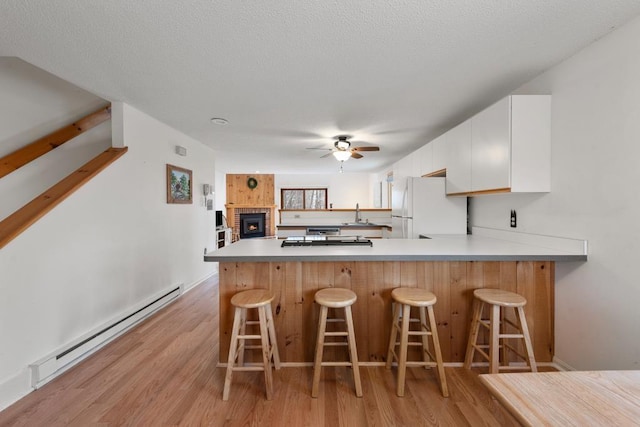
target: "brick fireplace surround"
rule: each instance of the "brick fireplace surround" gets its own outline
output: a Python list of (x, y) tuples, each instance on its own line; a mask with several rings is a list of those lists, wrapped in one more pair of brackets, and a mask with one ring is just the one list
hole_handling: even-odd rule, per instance
[(274, 222), (275, 218), (275, 205), (263, 206), (246, 206), (242, 205), (226, 204), (227, 214), (227, 218), (232, 221), (228, 224), (232, 229), (233, 241), (239, 239), (240, 229), (240, 214), (261, 213), (265, 213), (265, 237), (272, 237), (276, 235)]

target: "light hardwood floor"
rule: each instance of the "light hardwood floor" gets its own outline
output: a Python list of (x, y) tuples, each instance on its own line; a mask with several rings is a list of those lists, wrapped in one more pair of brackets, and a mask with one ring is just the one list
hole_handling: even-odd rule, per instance
[(312, 367), (286, 368), (274, 372), (274, 397), (272, 401), (265, 400), (262, 372), (235, 373), (229, 402), (222, 402), (225, 369), (218, 367), (218, 277), (213, 276), (161, 311), (80, 364), (40, 389), (35, 391), (0, 413), (0, 426), (55, 426), (59, 425), (90, 426), (132, 425), (139, 426), (198, 425), (301, 426), (419, 426), (425, 425), (486, 426), (518, 425), (516, 421), (492, 398), (478, 379), (478, 372), (446, 367), (450, 398), (442, 398), (433, 371), (420, 368), (408, 368), (405, 395), (402, 399), (395, 395), (396, 370), (387, 371), (384, 367), (362, 367), (361, 372), (364, 398), (357, 398), (354, 392), (352, 376), (346, 367), (324, 368), (318, 399), (311, 399)]

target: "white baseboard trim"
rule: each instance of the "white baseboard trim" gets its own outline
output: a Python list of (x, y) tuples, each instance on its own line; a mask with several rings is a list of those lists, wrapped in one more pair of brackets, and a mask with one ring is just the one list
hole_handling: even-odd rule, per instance
[(139, 323), (179, 297), (182, 292), (184, 285), (179, 285), (163, 291), (149, 298), (126, 313), (122, 314), (75, 340), (57, 349), (53, 352), (29, 365), (31, 373), (31, 386), (36, 389), (47, 383), (80, 362), (132, 328)]
[(16, 375), (7, 379), (4, 379), (0, 384), (0, 412), (27, 395), (33, 390), (30, 385), (30, 372), (26, 367)]
[(218, 263), (215, 263), (216, 265), (213, 271), (210, 272), (201, 278), (187, 285), (183, 285), (182, 287), (181, 294), (185, 294), (185, 293), (194, 289), (208, 279), (218, 274), (219, 273), (218, 268)]
[(575, 371), (576, 369), (567, 363), (560, 359), (554, 356), (553, 360), (553, 364), (558, 370), (565, 371)]
[[(174, 299), (167, 301), (161, 306), (156, 307), (155, 311), (145, 313), (144, 316), (139, 317), (135, 323), (131, 323), (127, 328), (120, 330), (117, 334), (113, 334), (109, 339), (80, 355), (76, 359), (62, 367), (58, 368), (49, 361), (49, 365), (53, 370), (46, 378), (42, 378), (47, 372), (38, 373), (35, 379), (32, 366), (44, 361), (62, 352), (85, 339), (102, 330), (108, 325), (112, 324), (126, 316), (122, 313), (110, 322), (108, 322), (68, 344), (59, 348), (55, 351), (30, 365), (12, 377), (4, 379), (0, 382), (0, 412), (27, 395), (35, 389), (40, 387), (74, 366), (109, 343), (125, 333), (133, 327), (182, 295), (218, 273), (218, 263), (215, 263), (215, 268), (204, 277), (188, 285), (180, 284), (170, 289), (180, 288), (179, 295)], [(167, 292), (168, 291), (160, 292), (144, 301), (137, 307), (143, 307)], [(130, 313), (136, 310), (129, 310)]]

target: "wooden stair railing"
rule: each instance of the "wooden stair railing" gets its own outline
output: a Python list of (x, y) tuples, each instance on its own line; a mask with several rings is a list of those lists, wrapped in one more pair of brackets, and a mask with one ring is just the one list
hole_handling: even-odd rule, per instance
[(128, 147), (118, 148), (112, 147), (95, 157), (77, 170), (53, 186), (24, 206), (0, 222), (0, 248), (2, 248), (21, 233), (96, 175), (110, 164), (127, 152)]
[(110, 105), (86, 116), (71, 124), (51, 133), (28, 145), (17, 150), (10, 154), (0, 158), (0, 178), (5, 176), (79, 135), (111, 118), (111, 107)]
[[(126, 152), (127, 148), (110, 148), (92, 159), (83, 166), (53, 186), (24, 206), (0, 222), (0, 248), (2, 248), (12, 240), (74, 192), (98, 173)], [(88, 115), (69, 125), (55, 131), (20, 149), (0, 159), (0, 178), (5, 176), (90, 129), (91, 129), (111, 118), (111, 106), (109, 105)]]

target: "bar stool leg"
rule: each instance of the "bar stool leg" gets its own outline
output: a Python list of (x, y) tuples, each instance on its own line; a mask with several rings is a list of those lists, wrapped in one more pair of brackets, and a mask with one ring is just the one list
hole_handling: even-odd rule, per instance
[(266, 314), (268, 327), (271, 352), (276, 370), (280, 370), (281, 366), (276, 336), (274, 321), (272, 311), (270, 303), (266, 308)]
[(498, 373), (499, 365), (499, 347), (500, 307), (497, 305), (491, 305), (490, 310), (490, 346), (489, 350), (490, 364), (489, 369), (490, 373)]
[(223, 392), (223, 401), (227, 401), (229, 397), (230, 391), (231, 382), (233, 373), (233, 366), (235, 362), (237, 349), (238, 345), (238, 336), (240, 331), (241, 313), (242, 308), (236, 307), (235, 312), (229, 351), (225, 380)]
[(441, 390), (443, 397), (447, 397), (449, 396), (447, 383), (446, 379), (441, 351), (435, 318), (433, 306), (428, 307), (429, 322), (429, 326), (432, 338), (434, 349), (438, 374), (440, 380)]
[(532, 373), (533, 372), (537, 372), (537, 366), (530, 337), (526, 320), (523, 307), (517, 307), (516, 315), (520, 329), (522, 333), (525, 345), (526, 351), (526, 358)]
[[(502, 344), (500, 347), (500, 357), (504, 366), (510, 366), (509, 353), (509, 344), (506, 340), (506, 338), (503, 338)], [(499, 320), (500, 324), (499, 330), (501, 336), (508, 334), (508, 328), (509, 324), (504, 320), (507, 320), (507, 309), (503, 308), (500, 312)]]
[(410, 318), (410, 312), (411, 306), (404, 304), (402, 306), (401, 334), (400, 341), (400, 351), (398, 363), (398, 373), (397, 394), (400, 398), (404, 396), (404, 389), (406, 373), (406, 368), (408, 345), (408, 337)]
[(483, 303), (475, 299), (474, 298), (473, 305), (473, 309), (472, 320), (467, 347), (464, 364), (464, 369), (470, 369), (473, 362), (474, 353), (478, 335), (480, 323), (480, 315), (481, 317)]
[[(247, 312), (248, 312), (246, 308), (240, 308), (240, 318), (239, 335), (243, 337), (246, 333), (247, 317)], [(238, 366), (244, 366), (245, 347), (246, 343), (245, 340), (239, 340), (237, 354)]]
[[(426, 307), (423, 306), (419, 307), (420, 321), (420, 331), (432, 333), (433, 323), (431, 323), (427, 324)], [(427, 333), (421, 336), (422, 342), (422, 354), (424, 362), (430, 362), (429, 351), (429, 342)], [(435, 339), (432, 334), (432, 339), (435, 345)], [(429, 369), (429, 366), (425, 365), (425, 369)]]
[(318, 396), (320, 376), (321, 372), (321, 366), (323, 355), (324, 339), (327, 317), (328, 307), (321, 305), (320, 308), (320, 312), (315, 356), (313, 381), (312, 388), (312, 397), (315, 398)]
[(350, 353), (353, 375), (356, 392), (356, 397), (362, 397), (363, 395), (359, 367), (355, 336), (355, 333), (352, 316), (351, 306), (347, 306), (345, 309), (345, 317), (347, 325), (348, 337), (348, 345)]
[(267, 400), (272, 400), (273, 394), (273, 380), (271, 366), (270, 347), (269, 345), (268, 328), (266, 317), (266, 306), (258, 307), (258, 312), (260, 327), (260, 332), (262, 348), (262, 357), (264, 372), (266, 391), (266, 396)]
[(397, 336), (397, 332), (399, 328), (399, 321), (401, 306), (401, 304), (397, 303), (393, 303), (394, 307), (393, 312), (393, 318), (388, 348), (386, 364), (386, 369), (390, 369), (394, 358), (394, 354)]

